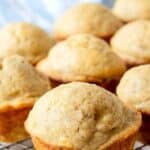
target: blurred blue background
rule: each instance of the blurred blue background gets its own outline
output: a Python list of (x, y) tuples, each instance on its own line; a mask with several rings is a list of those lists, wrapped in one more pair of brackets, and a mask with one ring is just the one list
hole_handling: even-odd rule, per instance
[(31, 22), (45, 29), (45, 30), (50, 31), (53, 23), (55, 19), (61, 15), (66, 9), (77, 3), (86, 2), (95, 2), (102, 3), (108, 6), (109, 7), (112, 5), (113, 1), (114, 0), (0, 0), (0, 27), (1, 27), (10, 22), (24, 21)]

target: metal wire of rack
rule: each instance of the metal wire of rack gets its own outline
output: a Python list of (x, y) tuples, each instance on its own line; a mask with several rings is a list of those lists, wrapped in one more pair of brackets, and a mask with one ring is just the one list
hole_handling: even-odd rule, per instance
[(34, 150), (31, 140), (32, 139), (28, 139), (24, 140), (17, 142), (13, 144), (6, 144), (0, 143), (0, 150)]

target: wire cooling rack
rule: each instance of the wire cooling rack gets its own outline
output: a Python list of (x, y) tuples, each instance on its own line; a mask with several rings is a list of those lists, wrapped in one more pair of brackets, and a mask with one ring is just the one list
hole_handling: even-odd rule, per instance
[[(8, 144), (0, 143), (0, 150), (34, 150), (31, 140), (32, 139), (27, 139), (22, 141), (21, 141), (14, 144)], [(135, 150), (150, 150), (150, 146), (148, 145), (143, 145), (142, 143), (138, 142), (136, 142), (134, 149)]]
[(32, 139), (25, 139), (27, 140), (20, 141), (13, 144), (8, 144), (0, 143), (0, 150), (34, 150), (31, 140)]

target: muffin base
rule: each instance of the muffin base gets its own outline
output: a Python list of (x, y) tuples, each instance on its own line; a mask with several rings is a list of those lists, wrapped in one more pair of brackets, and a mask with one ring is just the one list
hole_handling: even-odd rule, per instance
[(139, 60), (139, 59), (135, 57), (135, 58), (131, 56), (123, 54), (122, 54), (117, 51), (117, 53), (114, 51), (125, 63), (128, 70), (129, 69), (136, 66), (141, 65), (148, 64), (149, 62), (145, 60), (146, 61), (142, 60)]
[[(60, 34), (56, 33), (58, 34), (54, 34), (54, 39), (59, 42), (62, 41), (63, 41), (70, 37), (71, 36), (75, 35), (76, 34), (80, 34), (84, 32), (77, 32), (79, 33), (70, 34), (66, 35), (62, 35), (59, 33)], [(91, 33), (85, 32), (83, 33), (86, 34), (91, 34), (96, 37), (102, 39), (103, 39), (109, 43), (110, 41), (110, 40), (114, 34), (114, 33), (107, 34), (103, 35), (99, 35), (95, 33)], [(123, 25), (123, 21), (121, 24)]]
[(47, 144), (40, 140), (39, 138), (32, 136), (32, 141), (35, 149), (38, 150), (76, 150), (72, 148), (70, 148), (57, 146), (49, 144)]
[[(87, 81), (79, 81), (82, 82), (86, 82), (95, 84), (104, 88), (114, 93), (116, 92), (116, 88), (119, 82), (119, 79), (111, 79), (113, 80), (106, 81), (106, 80), (101, 82), (100, 84), (100, 82), (96, 82), (92, 81), (93, 82), (89, 81), (91, 82)], [(60, 85), (61, 84), (67, 83), (70, 82), (74, 82), (72, 81), (66, 81), (64, 82), (58, 79), (59, 80), (51, 79), (50, 78), (52, 88), (54, 88)]]
[(150, 144), (150, 114), (142, 114), (142, 126), (139, 133), (138, 139), (144, 143), (146, 144)]
[(108, 90), (114, 93), (116, 93), (116, 88), (119, 82), (119, 78), (117, 81), (117, 79), (113, 79), (107, 82), (104, 82), (100, 84), (96, 84), (99, 85)]
[(52, 88), (54, 88), (60, 85), (61, 84), (63, 83), (55, 80), (50, 79), (51, 84)]
[(111, 145), (107, 147), (102, 149), (103, 150), (133, 150), (134, 144), (135, 143), (137, 134), (135, 133), (132, 134), (127, 137), (123, 137), (125, 138), (123, 139), (124, 138), (120, 139)]
[[(136, 137), (136, 133), (135, 133), (133, 134), (132, 134), (128, 136), (121, 139), (120, 139), (114, 143), (111, 144), (111, 145), (101, 149), (104, 150), (132, 150), (135, 142)], [(69, 148), (56, 146), (55, 145), (47, 144), (43, 142), (39, 139), (36, 137), (32, 137), (32, 141), (34, 144), (35, 149), (38, 150), (76, 150), (72, 148), (73, 149)]]
[(5, 107), (5, 109), (0, 109), (0, 141), (7, 142), (16, 142), (16, 141), (24, 139), (28, 137), (29, 136), (27, 132), (25, 131), (24, 126), (24, 122), (26, 119), (30, 110), (32, 109), (32, 105), (28, 105), (30, 106), (23, 106), (19, 108), (17, 108), (10, 106)]

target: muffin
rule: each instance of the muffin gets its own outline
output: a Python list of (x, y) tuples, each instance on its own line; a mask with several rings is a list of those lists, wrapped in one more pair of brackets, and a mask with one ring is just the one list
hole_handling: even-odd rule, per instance
[(26, 58), (31, 64), (35, 64), (40, 60), (47, 56), (49, 49), (54, 45), (54, 41), (45, 31), (38, 27), (34, 25), (27, 23), (20, 22), (16, 23), (12, 23), (6, 26), (0, 30), (0, 61), (2, 61), (5, 57), (17, 54), (18, 55), (20, 55)]
[(112, 83), (118, 81), (122, 74), (125, 72), (126, 68), (124, 62), (111, 50), (109, 46), (105, 41), (94, 36), (89, 34), (77, 34), (70, 37), (66, 40), (60, 42), (53, 47), (50, 52), (47, 58), (44, 59), (37, 64), (36, 68), (41, 72), (45, 74), (55, 81), (64, 82), (78, 81), (89, 82), (93, 82), (107, 87), (107, 85), (109, 86), (111, 82)]
[(117, 88), (117, 93), (120, 99), (125, 103), (130, 106), (134, 107), (143, 114), (143, 125), (141, 129), (142, 138), (149, 143), (150, 143), (150, 103), (150, 64), (146, 64), (148, 65), (143, 65), (136, 67), (133, 68), (126, 72), (122, 78)]
[(78, 82), (74, 82), (62, 85), (61, 85), (52, 90), (44, 95), (39, 100), (34, 106), (27, 119), (25, 122), (25, 127), (30, 134), (33, 142), (36, 149), (41, 150), (87, 150), (110, 149), (108, 150), (132, 149), (135, 139), (136, 133), (140, 126), (141, 122), (141, 118), (140, 113), (136, 112), (135, 110), (131, 110), (124, 106), (118, 98), (114, 95), (100, 87), (93, 84)]
[(15, 55), (16, 56), (10, 56), (4, 59), (1, 65), (0, 66), (0, 116), (0, 141), (7, 142), (13, 142), (24, 139), (28, 136), (24, 128), (24, 122), (28, 114), (36, 100), (43, 94), (50, 89), (50, 83), (48, 79), (35, 70), (32, 65), (27, 62), (23, 57)]
[(54, 25), (54, 35), (56, 39), (61, 40), (65, 39), (69, 36), (78, 33), (89, 33), (99, 37), (108, 38), (116, 32), (116, 30), (122, 26), (122, 22), (115, 16), (112, 13), (109, 9), (97, 3), (81, 3), (83, 4), (79, 4), (68, 10), (64, 14), (64, 15), (57, 20), (56, 21)]
[(112, 37), (111, 42), (112, 49), (130, 66), (132, 66), (142, 64), (150, 63), (150, 41), (149, 43), (150, 35), (150, 21), (146, 20), (137, 20), (139, 21), (135, 21), (124, 26), (120, 29), (118, 30), (116, 34)]
[(116, 0), (112, 9), (114, 14), (121, 19), (126, 22), (128, 22), (141, 19), (150, 19), (150, 1), (148, 0)]

